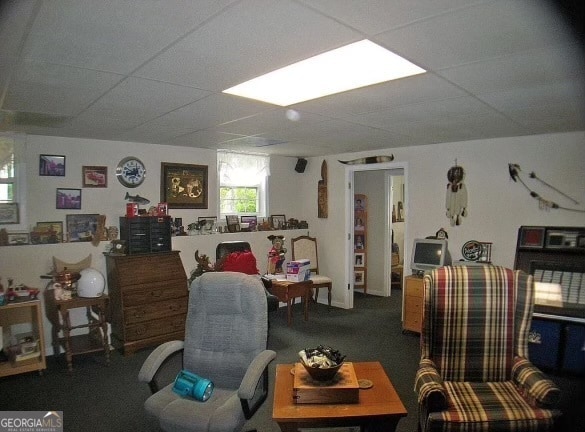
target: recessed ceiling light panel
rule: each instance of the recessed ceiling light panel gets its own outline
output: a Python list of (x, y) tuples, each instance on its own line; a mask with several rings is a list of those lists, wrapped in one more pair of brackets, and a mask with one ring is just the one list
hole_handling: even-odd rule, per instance
[(363, 40), (310, 58), (274, 71), (227, 89), (224, 93), (240, 96), (262, 101), (281, 106), (286, 106), (345, 91), (392, 80), (422, 73), (426, 71), (401, 57), (368, 40)]

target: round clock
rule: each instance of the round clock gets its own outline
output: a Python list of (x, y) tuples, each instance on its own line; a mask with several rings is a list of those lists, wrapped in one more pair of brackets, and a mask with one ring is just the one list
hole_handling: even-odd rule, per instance
[(121, 184), (127, 187), (132, 188), (139, 186), (144, 181), (146, 173), (145, 165), (140, 160), (135, 157), (126, 157), (120, 161), (116, 169), (116, 175)]

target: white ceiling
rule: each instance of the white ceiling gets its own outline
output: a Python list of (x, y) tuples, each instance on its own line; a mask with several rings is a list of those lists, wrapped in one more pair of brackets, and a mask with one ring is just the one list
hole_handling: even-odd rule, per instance
[[(537, 0), (108, 0), (15, 0), (3, 3), (0, 20), (0, 129), (36, 134), (239, 150), (293, 156), (311, 156), (498, 137), (585, 130), (583, 49), (554, 8)], [(284, 108), (224, 94), (220, 91), (261, 74), (366, 37), (429, 71), (425, 74), (334, 95)]]

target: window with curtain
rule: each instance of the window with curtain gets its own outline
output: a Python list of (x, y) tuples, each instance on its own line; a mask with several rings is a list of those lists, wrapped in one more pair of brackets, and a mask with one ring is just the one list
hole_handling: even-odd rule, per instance
[(0, 135), (0, 202), (5, 203), (11, 203), (16, 202), (16, 180), (15, 157), (15, 141), (10, 137)]
[(28, 229), (26, 210), (26, 175), (25, 164), (23, 163), (25, 148), (25, 141), (23, 136), (18, 134), (0, 133), (0, 203), (16, 203), (18, 207), (19, 219), (18, 224), (9, 225), (11, 230), (23, 230)]
[(268, 156), (221, 151), (218, 151), (217, 157), (218, 165), (220, 218), (229, 215), (254, 215), (265, 218), (267, 211), (267, 180), (270, 173), (270, 160)]

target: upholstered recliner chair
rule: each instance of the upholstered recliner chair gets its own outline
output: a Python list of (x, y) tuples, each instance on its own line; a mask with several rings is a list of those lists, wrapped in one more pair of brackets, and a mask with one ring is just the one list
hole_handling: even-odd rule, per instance
[[(268, 327), (266, 294), (260, 278), (234, 272), (208, 272), (199, 277), (191, 284), (185, 332), (185, 340), (168, 342), (156, 348), (149, 356), (139, 372), (139, 380), (149, 384), (153, 393), (145, 402), (146, 413), (165, 431), (236, 431), (242, 428), (246, 420), (250, 418), (266, 398), (268, 389), (268, 366), (277, 353), (266, 349)], [(210, 398), (204, 402), (176, 394), (173, 390), (173, 382), (159, 389), (161, 378), (175, 377), (181, 368), (213, 381), (214, 388)], [(177, 352), (182, 352), (182, 362), (172, 376), (164, 368), (177, 362), (168, 360)]]
[(424, 312), (421, 339), (421, 358), (415, 381), (415, 390), (418, 394), (419, 414), (419, 431), (553, 431), (555, 422), (561, 414), (555, 407), (560, 397), (560, 390), (528, 360), (527, 341), (533, 308), (533, 281), (531, 275), (497, 266), (449, 266), (434, 270), (424, 278)]

